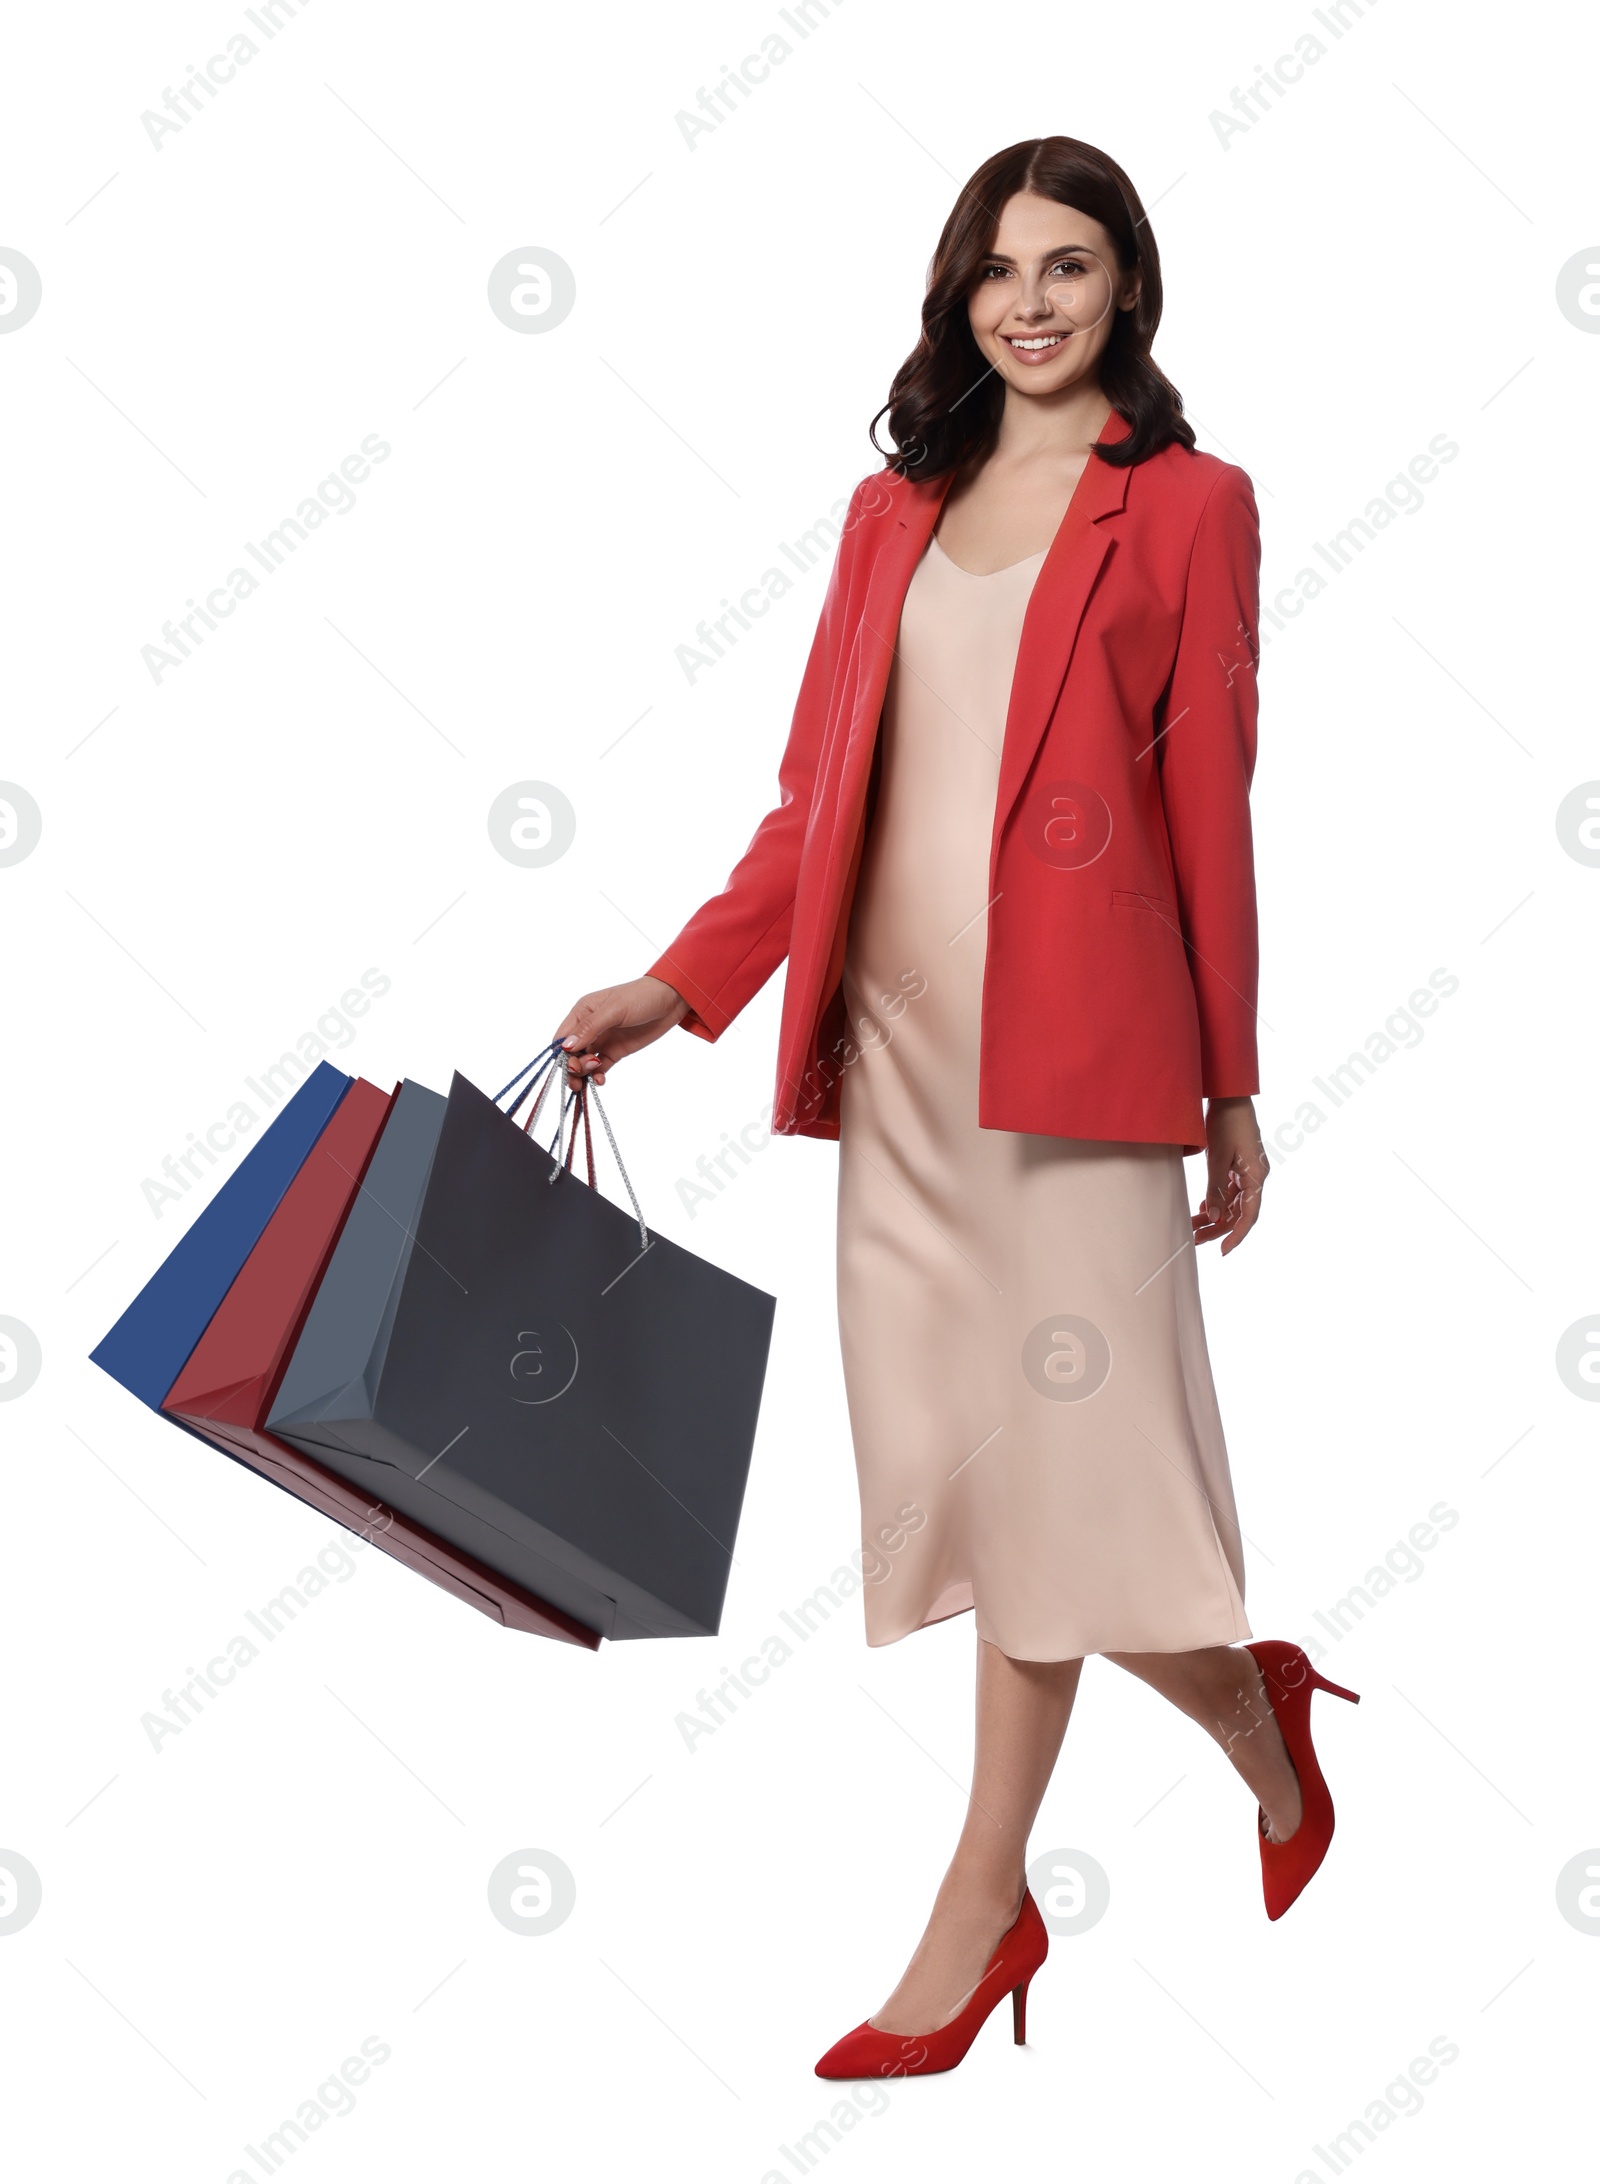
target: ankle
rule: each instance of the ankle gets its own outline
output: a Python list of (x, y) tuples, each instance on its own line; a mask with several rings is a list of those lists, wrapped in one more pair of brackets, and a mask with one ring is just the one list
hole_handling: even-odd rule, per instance
[(1265, 1731), (1268, 1743), (1276, 1723), (1276, 1715), (1264, 1681), (1246, 1675), (1235, 1678), (1218, 1675), (1208, 1695), (1211, 1733), (1232, 1758), (1236, 1756), (1239, 1746), (1261, 1742)]
[(991, 1860), (964, 1862), (958, 1857), (947, 1871), (939, 1891), (938, 1907), (968, 1914), (996, 1913), (1014, 1916), (1020, 1904), (1026, 1885), (1025, 1870), (996, 1865)]

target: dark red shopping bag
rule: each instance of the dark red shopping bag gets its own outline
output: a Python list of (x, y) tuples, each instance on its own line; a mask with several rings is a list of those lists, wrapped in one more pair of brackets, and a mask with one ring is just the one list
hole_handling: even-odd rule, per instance
[(393, 1096), (358, 1078), (334, 1111), (160, 1408), (229, 1455), (387, 1552), (406, 1566), (507, 1626), (595, 1649), (599, 1634), (458, 1550), (264, 1429), (277, 1389), (393, 1103)]

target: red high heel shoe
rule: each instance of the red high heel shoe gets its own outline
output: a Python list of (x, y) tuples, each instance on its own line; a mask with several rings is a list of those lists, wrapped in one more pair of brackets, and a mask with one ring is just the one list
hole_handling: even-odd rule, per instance
[(1335, 1828), (1334, 1806), (1314, 1749), (1309, 1722), (1311, 1694), (1319, 1689), (1356, 1704), (1360, 1695), (1318, 1675), (1300, 1645), (1267, 1639), (1246, 1646), (1261, 1670), (1271, 1704), (1300, 1783), (1303, 1816), (1294, 1834), (1282, 1842), (1273, 1842), (1265, 1835), (1265, 1814), (1258, 1816), (1263, 1892), (1268, 1918), (1276, 1921), (1290, 1908), (1324, 1861)]
[(935, 2074), (953, 2069), (963, 2058), (984, 2021), (1007, 1992), (1012, 1994), (1014, 2042), (1025, 2045), (1026, 1988), (1048, 1953), (1048, 1934), (1030, 1891), (1025, 1889), (1017, 1918), (1000, 1941), (978, 1985), (958, 2015), (947, 2024), (926, 2034), (908, 2035), (889, 2033), (864, 2022), (836, 2043), (815, 2066), (815, 2074), (828, 2080)]

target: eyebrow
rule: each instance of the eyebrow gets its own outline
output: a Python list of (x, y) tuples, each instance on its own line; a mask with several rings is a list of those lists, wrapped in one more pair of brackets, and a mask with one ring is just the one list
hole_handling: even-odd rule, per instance
[[(1083, 243), (1062, 246), (1039, 255), (1042, 263), (1058, 257), (1077, 254), (1095, 255), (1092, 246)], [(983, 262), (1014, 266), (1016, 261), (998, 252), (987, 252)]]

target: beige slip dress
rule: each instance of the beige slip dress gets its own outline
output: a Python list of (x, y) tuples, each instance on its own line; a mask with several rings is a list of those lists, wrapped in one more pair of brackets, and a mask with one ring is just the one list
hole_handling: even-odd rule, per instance
[[(979, 1129), (979, 1036), (990, 841), (1004, 728), (1023, 619), (1044, 553), (984, 576), (959, 568), (933, 538), (908, 589), (881, 721), (878, 787), (851, 908), (843, 982), (855, 1054), (842, 1075), (837, 1248), (839, 1328), (861, 1504), (867, 1642), (878, 1646), (970, 1608), (979, 1634), (1016, 1659), (1058, 1660), (1105, 1652), (1178, 1651), (1248, 1638), (1239, 1529), (1204, 1332), (1181, 1151), (1175, 1146), (1084, 1141)], [(1028, 1066), (1030, 1024), (1010, 1026), (1020, 1070)]]

